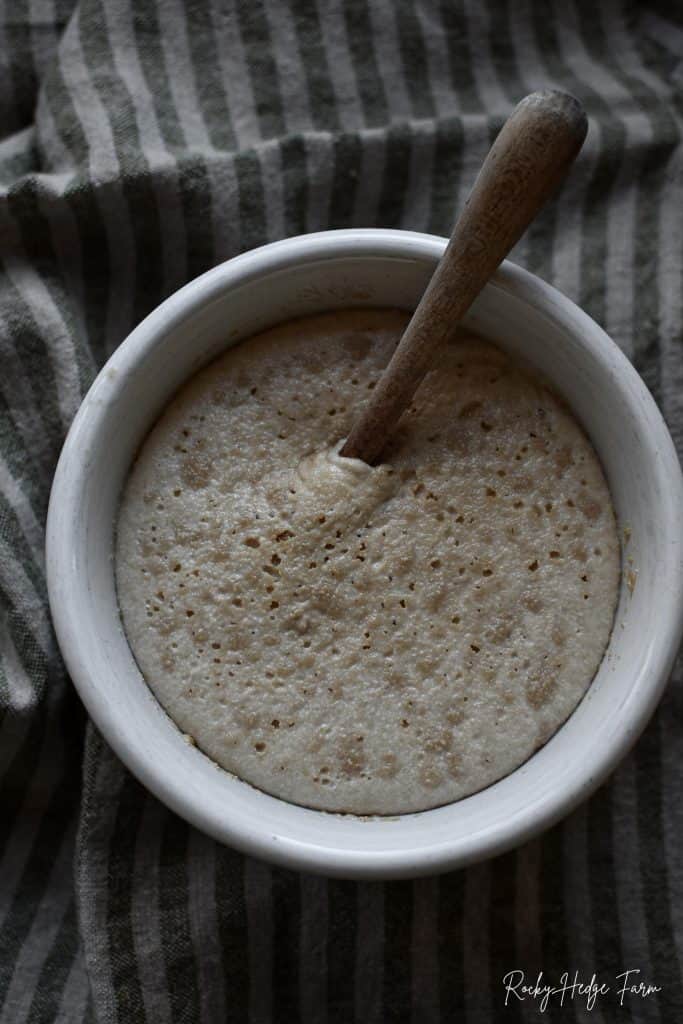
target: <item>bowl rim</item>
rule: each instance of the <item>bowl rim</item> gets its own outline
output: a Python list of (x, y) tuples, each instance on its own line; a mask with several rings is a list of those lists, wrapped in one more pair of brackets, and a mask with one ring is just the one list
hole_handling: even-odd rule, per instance
[(46, 533), (47, 590), (55, 631), (69, 673), (94, 724), (122, 762), (156, 796), (187, 821), (213, 837), (245, 853), (294, 869), (344, 877), (367, 878), (409, 877), (435, 873), (491, 857), (520, 844), (550, 827), (590, 795), (605, 779), (633, 745), (650, 718), (666, 686), (683, 630), (683, 477), (673, 442), (657, 405), (636, 370), (607, 334), (579, 307), (551, 285), (507, 260), (502, 263), (490, 282), (537, 309), (569, 323), (573, 334), (584, 333), (605, 347), (625, 389), (639, 397), (653, 437), (647, 441), (658, 449), (657, 471), (672, 497), (666, 513), (671, 556), (663, 583), (672, 594), (658, 623), (659, 641), (647, 664), (647, 681), (620, 711), (624, 718), (619, 731), (591, 758), (577, 765), (559, 789), (512, 814), (499, 826), (413, 849), (356, 850), (274, 838), (270, 829), (231, 827), (229, 816), (219, 821), (170, 780), (148, 752), (130, 742), (107, 701), (92, 682), (87, 657), (79, 640), (81, 607), (75, 591), (66, 590), (58, 583), (68, 572), (74, 542), (69, 537), (87, 471), (84, 439), (95, 434), (103, 414), (95, 400), (114, 357), (119, 385), (123, 387), (136, 366), (161, 337), (226, 290), (298, 264), (352, 257), (377, 257), (437, 262), (448, 240), (429, 234), (392, 229), (355, 228), (300, 235), (264, 245), (220, 264), (183, 286), (153, 310), (126, 338), (98, 373), (70, 428), (56, 469), (49, 502)]

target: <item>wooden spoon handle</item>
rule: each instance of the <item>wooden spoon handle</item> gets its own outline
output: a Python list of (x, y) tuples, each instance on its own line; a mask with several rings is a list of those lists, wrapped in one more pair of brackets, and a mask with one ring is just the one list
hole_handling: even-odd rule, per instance
[(582, 145), (587, 131), (587, 119), (579, 102), (568, 94), (549, 90), (531, 94), (520, 102), (503, 127), (486, 158), (442, 258), (394, 354), (339, 454), (372, 463), (378, 458), (404, 410), (408, 407), (439, 346), (453, 337), (462, 317), (505, 256), (561, 181)]

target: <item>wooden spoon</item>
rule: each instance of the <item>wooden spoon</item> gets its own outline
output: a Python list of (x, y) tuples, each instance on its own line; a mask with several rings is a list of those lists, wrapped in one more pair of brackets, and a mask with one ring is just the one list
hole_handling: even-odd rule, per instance
[(587, 122), (583, 108), (573, 96), (557, 91), (548, 90), (527, 95), (516, 107), (499, 134), (485, 160), (443, 256), (390, 361), (340, 452), (341, 456), (358, 458), (371, 465), (380, 455), (404, 410), (408, 407), (440, 346), (453, 338), (464, 314), (502, 261), (564, 177), (586, 138)]

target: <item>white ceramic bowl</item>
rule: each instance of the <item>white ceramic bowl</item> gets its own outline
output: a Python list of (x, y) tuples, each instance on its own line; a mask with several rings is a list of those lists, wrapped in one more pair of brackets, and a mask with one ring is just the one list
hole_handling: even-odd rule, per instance
[(554, 823), (599, 785), (633, 744), (662, 694), (679, 643), (683, 621), (683, 485), (678, 460), (665, 425), (647, 389), (619, 349), (589, 317), (557, 291), (516, 266), (505, 262), (472, 308), (469, 325), (536, 366), (565, 397), (592, 440), (605, 468), (621, 528), (630, 527), (619, 607), (608, 651), (586, 697), (559, 732), (523, 766), (491, 787), (449, 806), (393, 818), (362, 819), (302, 808), (262, 793), (222, 770), (185, 740), (146, 687), (129, 649), (118, 615), (112, 559), (114, 529), (121, 487), (139, 445), (166, 402), (186, 378), (228, 346), (279, 321), (322, 310), (354, 306), (415, 307), (444, 248), (444, 239), (407, 232), (369, 229), (312, 234), (265, 246), (218, 266), (174, 294), (135, 329), (99, 374), (76, 416), (59, 461), (49, 506), (47, 548), (49, 598), (59, 643), (71, 676), (94, 722), (119, 757), (156, 796), (199, 829), (240, 850), (293, 868), (347, 877), (384, 878), (422, 875), (454, 868), (504, 851)]

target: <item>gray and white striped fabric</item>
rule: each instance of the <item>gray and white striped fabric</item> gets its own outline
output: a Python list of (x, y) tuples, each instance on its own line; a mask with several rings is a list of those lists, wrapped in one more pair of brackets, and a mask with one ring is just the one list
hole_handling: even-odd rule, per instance
[[(514, 258), (561, 288), (601, 322), (631, 358), (658, 400), (681, 452), (683, 448), (683, 16), (669, 0), (499, 0), (40, 0), (0, 0), (0, 858), (0, 1024), (51, 1022), (358, 1022), (621, 1021), (672, 1024), (683, 1019), (683, 808), (683, 702), (679, 675), (633, 753), (595, 797), (549, 833), (508, 855), (459, 873), (412, 882), (360, 884), (302, 876), (244, 858), (191, 830), (142, 789), (87, 723), (55, 649), (46, 601), (42, 535), (51, 478), (66, 430), (96, 370), (138, 320), (174, 289), (209, 266), (268, 240), (327, 227), (383, 225), (447, 234), (492, 138), (518, 98), (539, 86), (556, 85), (580, 96), (590, 115), (589, 141), (568, 183), (521, 243)], [(564, 971), (611, 985), (626, 970), (661, 989), (647, 997), (605, 995), (589, 1010), (584, 998), (504, 1003), (503, 975), (516, 968), (557, 986)]]

